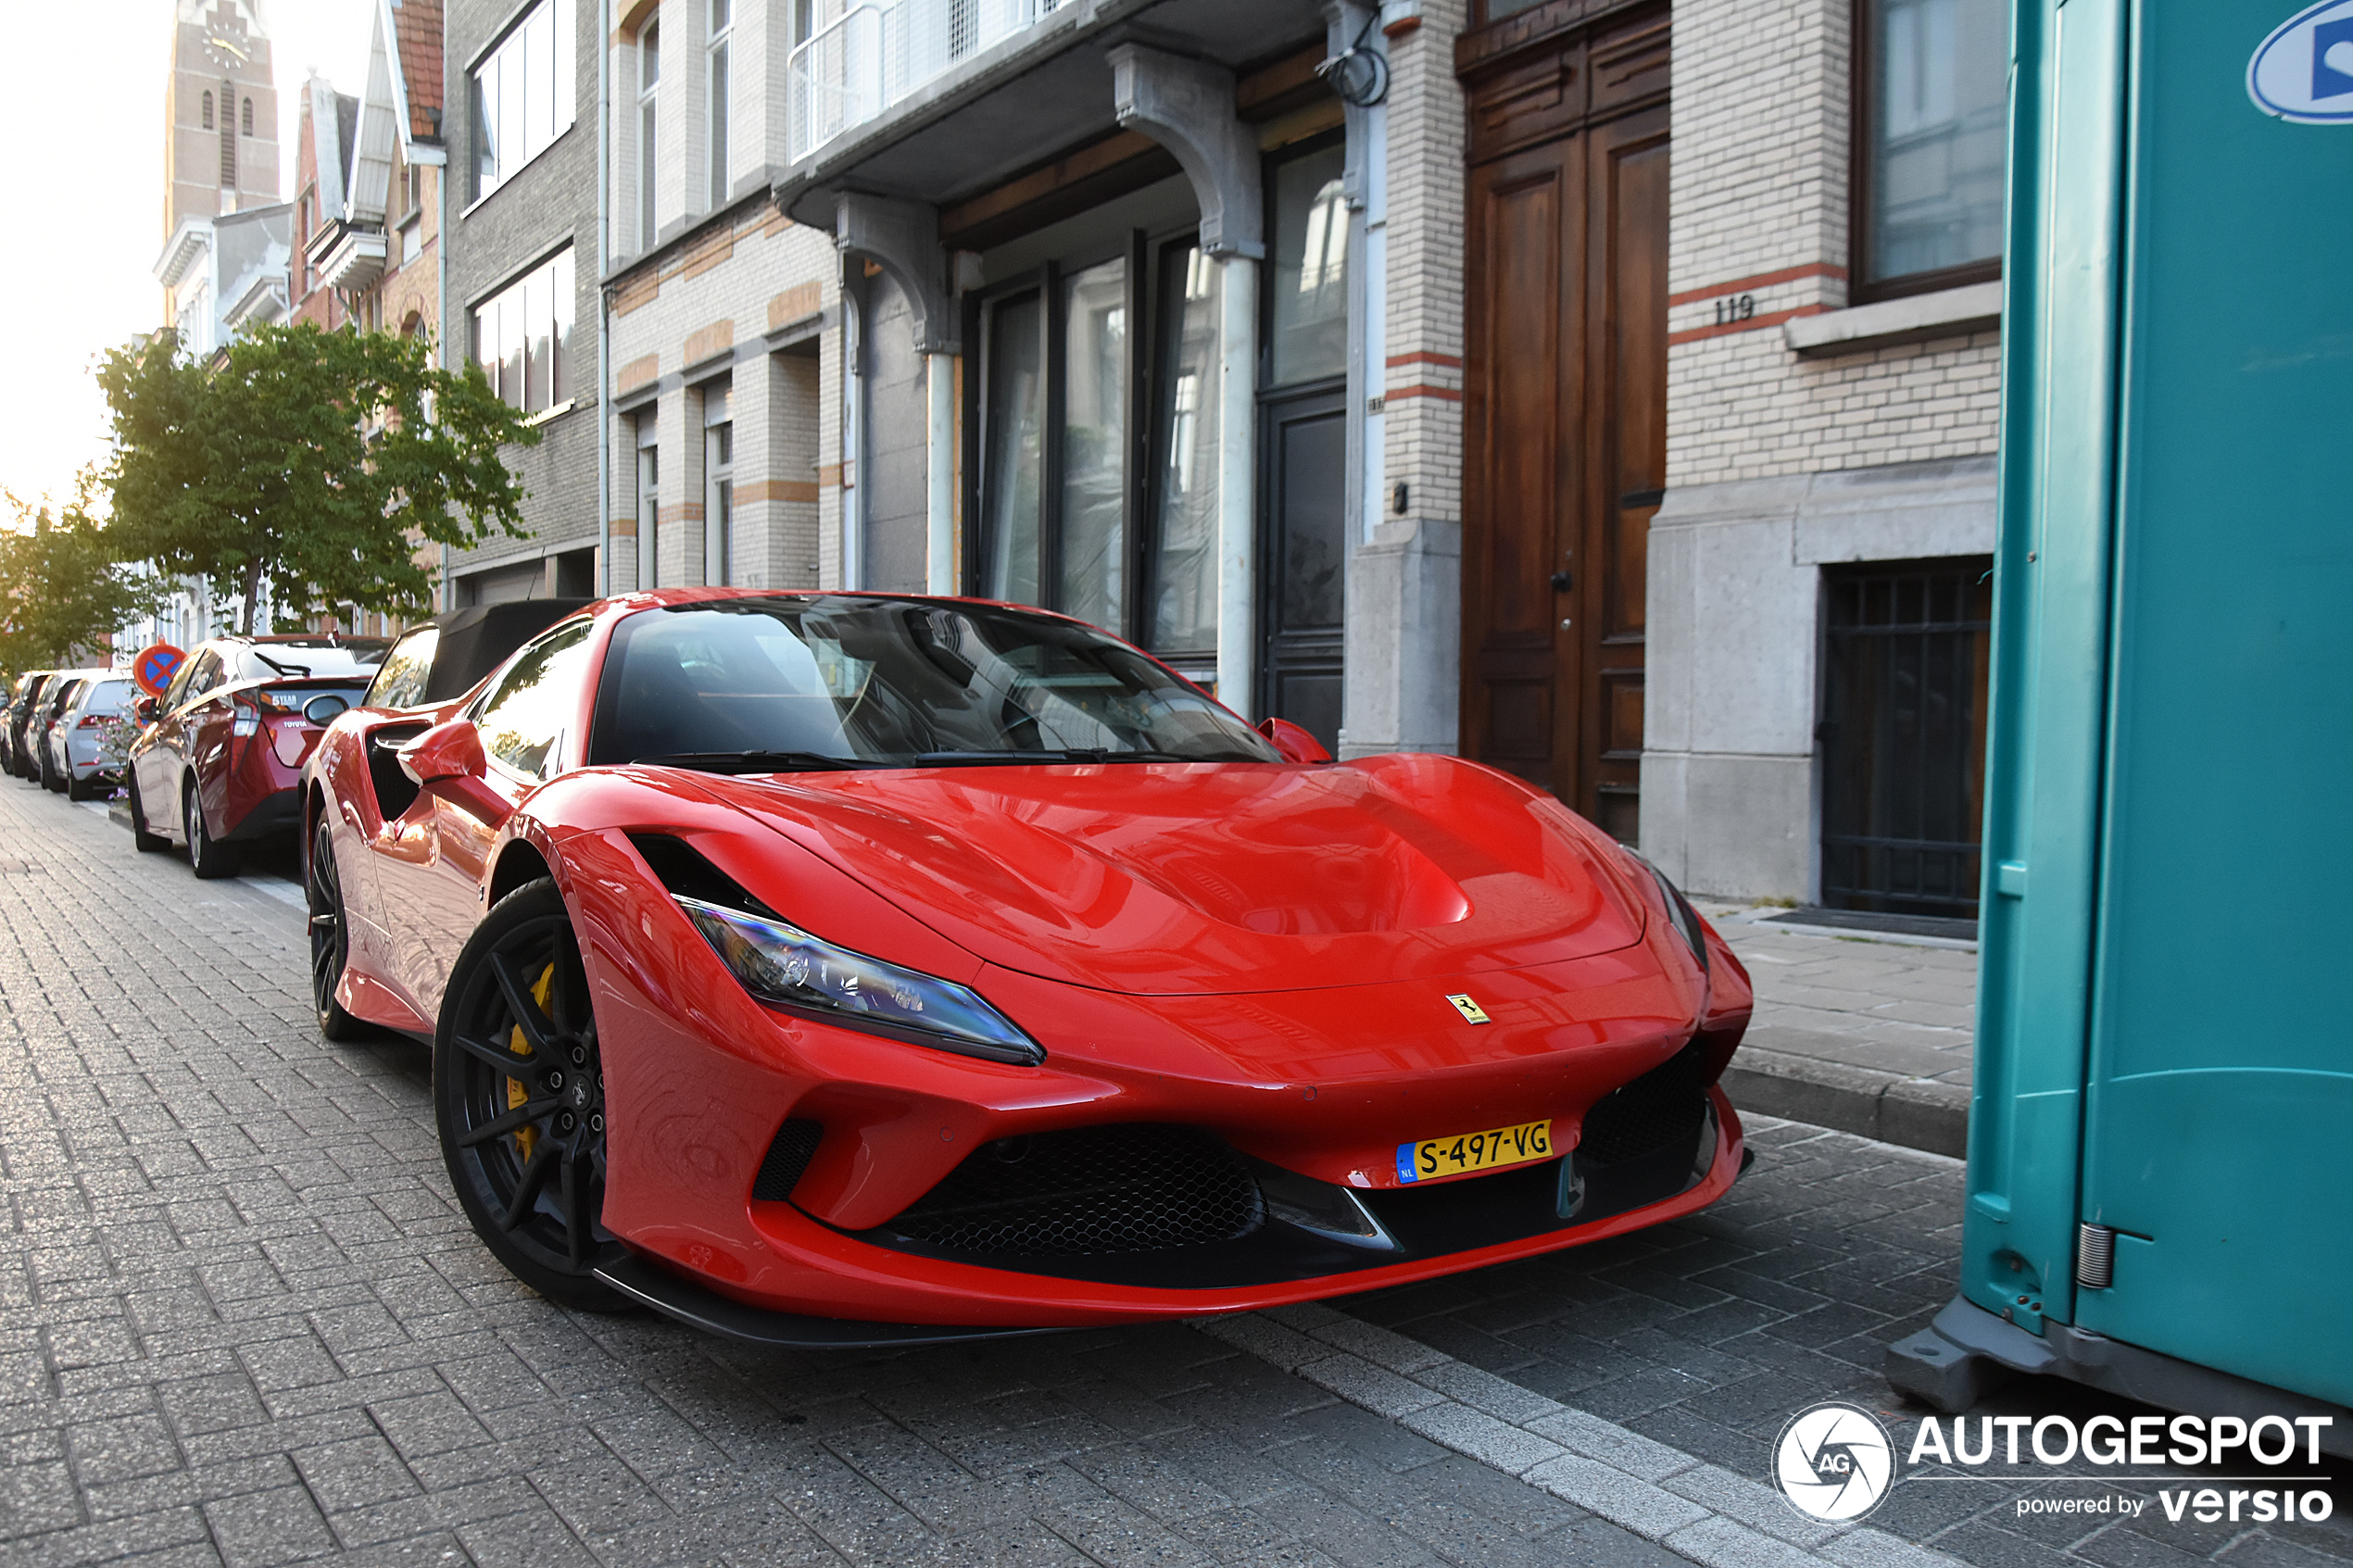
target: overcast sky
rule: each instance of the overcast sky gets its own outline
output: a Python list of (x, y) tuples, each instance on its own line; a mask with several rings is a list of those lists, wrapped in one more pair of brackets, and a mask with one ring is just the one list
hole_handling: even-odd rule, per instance
[[(26, 6), (13, 12), (13, 56), (31, 69), (14, 91), (31, 101), (19, 122), (36, 129), (21, 154), (0, 162), (0, 208), (12, 214), (15, 241), (0, 248), (0, 337), (8, 359), (0, 380), (0, 485), (28, 498), (69, 495), (76, 470), (102, 456), (107, 409), (90, 371), (97, 353), (162, 323), (163, 295), (151, 270), (162, 247), (164, 106), (176, 0), (78, 0), (72, 5)], [(280, 99), (282, 185), (293, 184), (297, 91), (313, 67), (353, 95), (362, 87), (373, 0), (264, 0), (259, 10), (271, 43)]]

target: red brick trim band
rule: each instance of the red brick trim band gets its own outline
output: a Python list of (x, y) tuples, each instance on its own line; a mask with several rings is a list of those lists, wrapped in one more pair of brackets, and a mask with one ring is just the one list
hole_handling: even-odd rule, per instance
[(1694, 341), (1775, 326), (1793, 319), (1826, 313), (1830, 307), (1820, 304), (1812, 304), (1781, 311), (1766, 313), (1734, 322), (1695, 328), (1670, 333), (1667, 341), (1670, 346)]
[(1817, 263), (1790, 268), (1708, 285), (1671, 295), (1667, 300), (1670, 307), (1700, 300), (1753, 290), (1777, 283), (1816, 277), (1844, 281), (1848, 274), (1843, 267), (1827, 263)]

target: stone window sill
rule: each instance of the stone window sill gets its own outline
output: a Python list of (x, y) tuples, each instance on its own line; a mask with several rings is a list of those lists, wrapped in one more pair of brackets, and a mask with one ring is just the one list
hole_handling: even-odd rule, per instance
[(2002, 305), (2002, 283), (1994, 281), (1789, 320), (1781, 327), (1786, 345), (1801, 358), (1827, 358), (1999, 329)]

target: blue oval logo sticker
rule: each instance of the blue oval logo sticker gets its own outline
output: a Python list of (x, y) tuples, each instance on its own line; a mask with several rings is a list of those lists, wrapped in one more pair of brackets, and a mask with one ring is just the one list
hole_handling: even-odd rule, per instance
[(2323, 0), (2278, 27), (2256, 50), (2247, 68), (2246, 91), (2257, 107), (2270, 115), (2297, 123), (2353, 123), (2353, 0)]

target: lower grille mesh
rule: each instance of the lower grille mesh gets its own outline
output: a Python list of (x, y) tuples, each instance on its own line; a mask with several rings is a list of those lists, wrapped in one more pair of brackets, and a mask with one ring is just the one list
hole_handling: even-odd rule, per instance
[(783, 1201), (787, 1199), (816, 1151), (823, 1135), (823, 1124), (815, 1120), (797, 1118), (785, 1122), (771, 1145), (754, 1181), (751, 1197), (758, 1201)]
[(887, 1227), (901, 1236), (950, 1252), (994, 1256), (1086, 1255), (1151, 1250), (1236, 1239), (1258, 1228), (1264, 1209), (1255, 1182), (1238, 1156), (1217, 1137), (1194, 1128), (1139, 1123), (1086, 1128), (1003, 1139), (983, 1146)]
[(1705, 1047), (1696, 1038), (1672, 1059), (1603, 1098), (1586, 1113), (1579, 1150), (1584, 1164), (1601, 1166), (1621, 1163), (1672, 1147), (1691, 1148), (1707, 1111)]

